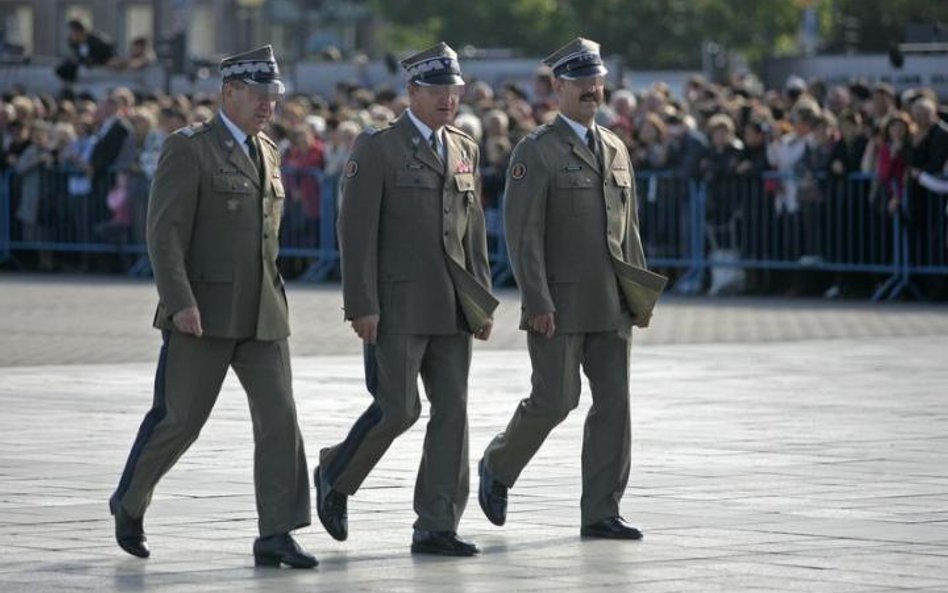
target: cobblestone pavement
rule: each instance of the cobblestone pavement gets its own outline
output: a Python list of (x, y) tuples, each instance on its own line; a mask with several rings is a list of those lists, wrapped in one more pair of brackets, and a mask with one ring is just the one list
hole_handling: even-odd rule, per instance
[[(647, 533), (642, 542), (583, 541), (578, 536), (580, 483), (579, 448), (589, 396), (585, 390), (579, 409), (557, 427), (511, 491), (510, 515), (503, 529), (488, 524), (472, 496), (459, 530), (483, 550), (473, 559), (432, 559), (410, 555), (413, 486), (426, 417), (396, 442), (349, 505), (350, 539), (336, 543), (317, 525), (298, 531), (298, 539), (321, 560), (316, 571), (254, 569), (250, 549), (256, 528), (252, 481), (252, 436), (246, 400), (232, 375), (202, 436), (160, 485), (145, 523), (154, 554), (146, 562), (127, 556), (114, 545), (106, 504), (140, 420), (150, 403), (157, 335), (148, 328), (154, 295), (151, 284), (117, 280), (0, 275), (0, 553), (0, 592), (163, 591), (176, 592), (275, 591), (493, 592), (499, 591), (774, 592), (880, 593), (894, 591), (948, 592), (948, 388), (948, 308), (933, 306), (766, 300), (665, 300), (648, 330), (638, 333), (633, 351), (633, 474), (623, 502), (624, 516)], [(293, 286), (289, 294), (294, 313), (294, 382), (308, 456), (342, 437), (367, 403), (356, 342), (340, 319), (338, 288)], [(495, 339), (474, 349), (470, 403), (472, 469), (492, 434), (501, 429), (529, 387), (529, 363), (516, 325), (516, 300), (506, 294)]]

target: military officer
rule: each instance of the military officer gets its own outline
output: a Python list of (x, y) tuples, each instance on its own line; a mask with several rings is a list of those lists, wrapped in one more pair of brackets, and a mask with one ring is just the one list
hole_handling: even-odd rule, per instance
[(521, 294), (522, 312), (521, 329), (525, 329), (532, 366), (532, 393), (517, 406), (507, 428), (490, 442), (479, 464), (479, 502), (488, 519), (499, 526), (505, 523), (508, 491), (549, 433), (578, 403), (581, 388), (580, 369), (589, 377), (593, 406), (587, 415), (582, 450), (581, 536), (638, 539), (642, 533), (622, 519), (618, 509), (630, 472), (629, 360), (632, 325), (647, 326), (655, 300), (664, 285), (664, 279), (647, 271), (639, 234), (636, 194), (632, 167), (626, 147), (616, 135), (595, 123), (595, 116), (603, 100), (605, 68), (596, 43), (579, 37), (543, 60), (552, 70), (560, 111), (554, 122), (538, 127), (518, 144), (511, 157), (505, 195), (505, 224), (510, 260)]
[(110, 501), (118, 544), (134, 556), (150, 556), (142, 523), (156, 484), (198, 436), (216, 400), (228, 368), (233, 368), (248, 395), (255, 439), (254, 472), (259, 534), (253, 548), (256, 565), (314, 567), (318, 562), (295, 542), (289, 532), (309, 524), (311, 516), (307, 465), (291, 387), (288, 310), (282, 279), (277, 270), (278, 234), (285, 196), (277, 146), (263, 131), (284, 89), (270, 45), (221, 61), (222, 88), (221, 110), (211, 122), (177, 130), (164, 143), (151, 193), (147, 218), (147, 242), (159, 296), (154, 326), (162, 331), (163, 342), (157, 370), (153, 405), (141, 425), (118, 486)]
[(409, 108), (387, 128), (361, 134), (345, 169), (339, 226), (345, 315), (366, 346), (366, 380), (374, 400), (341, 443), (322, 450), (315, 474), (318, 516), (329, 534), (337, 540), (347, 539), (347, 504), (395, 438), (417, 421), (421, 410), (416, 378), (421, 375), (431, 410), (414, 496), (415, 521), (411, 552), (465, 556), (476, 554), (476, 546), (459, 538), (456, 531), (469, 494), (467, 388), (473, 336), (484, 341), (490, 336), (495, 301), (491, 295), (484, 220), (479, 198), (479, 147), (471, 137), (449, 124), (454, 120), (464, 83), (455, 51), (442, 42), (400, 62), (408, 74)]

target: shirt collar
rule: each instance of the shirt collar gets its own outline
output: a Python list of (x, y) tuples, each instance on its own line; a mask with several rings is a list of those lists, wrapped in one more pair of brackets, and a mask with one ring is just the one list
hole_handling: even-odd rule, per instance
[(223, 110), (219, 110), (219, 115), (227, 128), (231, 133), (238, 143), (245, 151), (247, 150), (245, 142), (248, 135), (235, 124), (232, 120), (228, 118)]
[(560, 113), (559, 115), (570, 127), (580, 138), (584, 142), (586, 142), (586, 136), (587, 132), (590, 128), (583, 125)]
[[(412, 113), (411, 109), (407, 109), (406, 112), (412, 122), (422, 135), (425, 140), (429, 140), (433, 131), (430, 127), (425, 124)], [(443, 144), (443, 138), (441, 133), (441, 129), (437, 130), (439, 144)]]

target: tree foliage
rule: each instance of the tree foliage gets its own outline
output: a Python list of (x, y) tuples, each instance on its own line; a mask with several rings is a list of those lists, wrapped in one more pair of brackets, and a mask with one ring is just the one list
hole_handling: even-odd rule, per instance
[(948, 42), (948, 3), (943, 0), (836, 0), (831, 3), (831, 14), (827, 33), (826, 48), (831, 51), (884, 52), (892, 45), (903, 41), (906, 25), (910, 23), (932, 27), (932, 31), (939, 27), (942, 42)]
[(848, 22), (851, 28), (853, 16), (859, 19), (859, 50), (880, 51), (902, 40), (907, 22), (948, 22), (948, 2), (928, 0), (474, 0), (464, 3), (446, 0), (365, 0), (380, 13), (387, 24), (386, 49), (401, 51), (443, 39), (455, 47), (511, 48), (523, 55), (542, 56), (579, 35), (601, 42), (606, 53), (622, 55), (627, 65), (638, 68), (700, 68), (703, 43), (710, 41), (745, 55), (752, 62), (795, 48), (804, 8), (816, 6), (828, 49), (841, 48)]

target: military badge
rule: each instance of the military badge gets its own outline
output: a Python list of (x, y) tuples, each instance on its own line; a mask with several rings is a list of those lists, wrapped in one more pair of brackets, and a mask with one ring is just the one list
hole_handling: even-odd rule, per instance
[(473, 167), (469, 161), (466, 160), (458, 162), (455, 173), (456, 174), (473, 173)]
[(527, 169), (524, 163), (518, 162), (513, 165), (511, 169), (511, 177), (515, 180), (520, 180), (524, 178), (526, 174)]
[(349, 160), (346, 165), (345, 170), (345, 177), (350, 178), (355, 177), (358, 171), (358, 163), (353, 160)]

